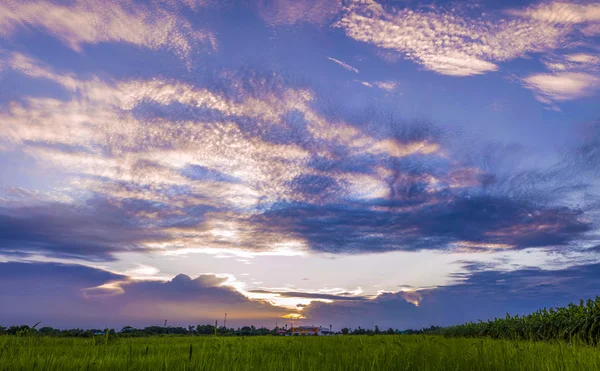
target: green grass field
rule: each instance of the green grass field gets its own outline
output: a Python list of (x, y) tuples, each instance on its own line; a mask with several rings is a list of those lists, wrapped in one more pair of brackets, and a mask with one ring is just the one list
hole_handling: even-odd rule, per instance
[(572, 345), (564, 343), (516, 342), (501, 340), (446, 338), (437, 336), (413, 335), (391, 336), (283, 337), (170, 337), (120, 338), (107, 342), (103, 337), (90, 339), (0, 336), (0, 370), (12, 371), (23, 370), (389, 370), (600, 370), (600, 349), (596, 347)]

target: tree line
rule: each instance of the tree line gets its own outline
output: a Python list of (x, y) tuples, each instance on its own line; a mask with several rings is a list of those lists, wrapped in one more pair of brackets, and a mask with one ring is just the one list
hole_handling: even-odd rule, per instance
[[(30, 335), (64, 337), (92, 337), (100, 335), (117, 335), (120, 337), (141, 337), (163, 335), (186, 335), (190, 336), (199, 335), (238, 336), (263, 336), (270, 335), (274, 336), (291, 335), (291, 328), (283, 327), (275, 327), (271, 329), (264, 327), (247, 326), (235, 328), (229, 328), (222, 326), (218, 327), (211, 324), (182, 327), (172, 326), (150, 326), (142, 328), (137, 328), (130, 326), (125, 326), (119, 330), (111, 329), (59, 329), (46, 326), (38, 328), (38, 325), (30, 326), (26, 325), (5, 327), (0, 325), (0, 335)], [(430, 328), (418, 330), (408, 330), (402, 331), (390, 328), (386, 330), (380, 330), (378, 326), (373, 329), (367, 329), (360, 327), (354, 329), (344, 328), (339, 331), (332, 333), (336, 335), (384, 335), (407, 334), (415, 334), (430, 333), (435, 331), (439, 331), (439, 327), (433, 326)]]
[(139, 337), (161, 335), (194, 335), (247, 336), (276, 335), (277, 329), (270, 329), (263, 327), (247, 326), (235, 329), (234, 328), (218, 327), (209, 324), (185, 327), (175, 326), (150, 326), (142, 328), (137, 328), (130, 326), (126, 326), (119, 330), (111, 329), (83, 329), (79, 328), (71, 329), (59, 329), (47, 326), (38, 328), (26, 325), (5, 327), (0, 325), (0, 335), (35, 335), (65, 337), (91, 337), (99, 335), (117, 335), (121, 337)]

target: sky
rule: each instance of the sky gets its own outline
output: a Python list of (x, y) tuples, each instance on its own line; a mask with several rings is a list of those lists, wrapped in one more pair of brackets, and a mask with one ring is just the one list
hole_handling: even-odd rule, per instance
[(421, 328), (526, 313), (596, 296), (600, 275), (600, 2), (595, 1), (273, 0), (55, 0), (3, 0), (0, 7), (0, 325), (41, 323), (57, 327), (101, 327), (205, 324), (227, 317), (227, 326), (301, 324), (340, 327)]

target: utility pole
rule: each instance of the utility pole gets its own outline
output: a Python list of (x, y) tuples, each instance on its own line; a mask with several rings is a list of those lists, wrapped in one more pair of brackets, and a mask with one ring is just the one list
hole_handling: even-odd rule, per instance
[(224, 324), (225, 329), (226, 327), (227, 313), (225, 313)]
[(217, 334), (217, 332), (218, 320), (215, 320), (214, 335), (215, 337)]

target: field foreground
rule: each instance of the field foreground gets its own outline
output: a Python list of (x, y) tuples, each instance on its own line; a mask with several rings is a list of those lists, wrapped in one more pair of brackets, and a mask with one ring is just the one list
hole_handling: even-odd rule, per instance
[(391, 336), (284, 337), (165, 337), (108, 339), (101, 337), (91, 339), (0, 336), (0, 371), (32, 370), (389, 370), (600, 370), (600, 349), (594, 347), (570, 345), (562, 343), (521, 342), (481, 339), (450, 339), (436, 336), (412, 335)]

